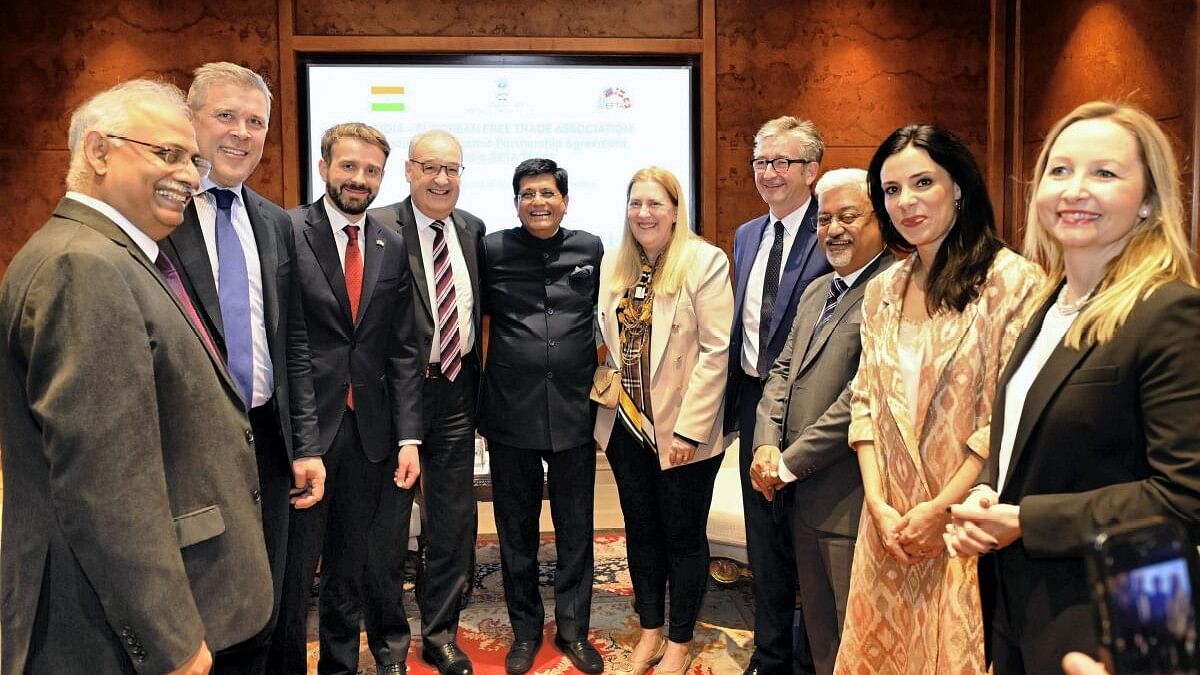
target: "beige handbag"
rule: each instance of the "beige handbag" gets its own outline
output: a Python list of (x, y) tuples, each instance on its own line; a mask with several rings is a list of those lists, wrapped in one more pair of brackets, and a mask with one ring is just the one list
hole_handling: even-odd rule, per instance
[(615, 409), (618, 405), (620, 390), (620, 372), (616, 369), (606, 365), (600, 365), (594, 372), (592, 385), (588, 397), (606, 409)]

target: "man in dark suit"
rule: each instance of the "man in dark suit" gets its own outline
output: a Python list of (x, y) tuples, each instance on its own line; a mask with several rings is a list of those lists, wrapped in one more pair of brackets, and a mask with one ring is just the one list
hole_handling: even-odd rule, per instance
[[(290, 501), (298, 508), (308, 508), (322, 496), (325, 471), (316, 440), (316, 416), (306, 332), (294, 262), (295, 250), (290, 219), (285, 212), (244, 185), (261, 158), (270, 110), (270, 92), (260, 75), (232, 63), (211, 63), (197, 68), (188, 96), (201, 155), (213, 163), (211, 175), (201, 181), (201, 191), (186, 210), (183, 225), (164, 242), (164, 250), (178, 269), (188, 292), (233, 376), (254, 429), (262, 498), (263, 529), (273, 577), (276, 612), (280, 598), (288, 532), (289, 490), (295, 489)], [(263, 673), (275, 614), (259, 637), (217, 656), (214, 668), (217, 673)]]
[(513, 177), (514, 199), (521, 226), (486, 236), (483, 247), (483, 291), (490, 322), (490, 338), (480, 402), (479, 429), (488, 441), (506, 603), (515, 638), (506, 660), (507, 673), (524, 673), (531, 670), (543, 633), (544, 609), (538, 588), (539, 522), (543, 490), (543, 460), (546, 464), (557, 557), (555, 580), (556, 645), (581, 672), (601, 673), (604, 661), (588, 641), (593, 573), (593, 505), (596, 451), (592, 436), (595, 408), (587, 396), (597, 363), (595, 319), (602, 242), (592, 234), (560, 227), (568, 205), (568, 173), (550, 159), (528, 159), (517, 166)]
[(312, 508), (292, 514), (280, 623), (272, 646), (271, 673), (306, 674), (306, 600), (319, 558), (321, 562), (319, 674), (325, 675), (358, 673), (360, 624), (365, 620), (368, 643), (381, 675), (405, 673), (410, 634), (402, 602), (402, 576), (414, 487), (418, 476), (422, 376), (412, 324), (411, 278), (407, 251), (401, 236), (365, 213), (379, 190), (390, 147), (383, 133), (362, 123), (332, 126), (323, 136), (318, 170), (327, 185), (323, 199), (292, 211), (299, 277), (308, 332), (317, 405), (319, 438), (327, 473), (324, 499)]
[(792, 491), (785, 489), (772, 504), (753, 490), (749, 477), (756, 413), (765, 378), (781, 352), (794, 318), (798, 299), (811, 281), (831, 269), (817, 247), (816, 222), (817, 205), (809, 190), (818, 175), (824, 148), (822, 138), (811, 122), (786, 116), (766, 122), (756, 135), (752, 167), (757, 188), (770, 213), (741, 225), (736, 232), (734, 248), (735, 314), (731, 333), (729, 379), (725, 407), (725, 433), (739, 431), (739, 454), (748, 555), (753, 577), (755, 608), (755, 652), (745, 673), (793, 673), (793, 661), (800, 663), (800, 672), (811, 670), (805, 645), (792, 645), (796, 583), (789, 517)]
[(209, 166), (200, 156), (182, 92), (168, 84), (135, 79), (95, 96), (72, 114), (68, 191), (51, 218), (15, 256), (0, 287), (0, 347), (6, 364), (0, 370), (0, 421), (5, 501), (0, 568), (0, 618), (4, 673), (208, 673), (214, 651), (250, 637), (268, 621), (272, 601), (257, 502), (253, 437), (234, 385), (158, 243), (181, 223), (184, 209)]
[(824, 173), (813, 190), (819, 202), (817, 234), (821, 248), (835, 272), (815, 280), (800, 298), (787, 343), (769, 375), (759, 407), (753, 446), (752, 483), (769, 502), (784, 488), (793, 491), (791, 518), (798, 586), (808, 641), (817, 674), (832, 674), (846, 608), (852, 560), (863, 501), (863, 490), (857, 457), (846, 441), (851, 412), (849, 383), (857, 371), (861, 349), (859, 334), (862, 298), (868, 281), (895, 261), (885, 250), (867, 191), (866, 172), (859, 169), (840, 169)]
[(443, 674), (466, 675), (473, 672), (470, 660), (455, 643), (462, 595), (471, 579), (476, 527), (476, 507), (473, 490), (475, 413), (482, 325), (480, 303), (479, 258), (484, 228), (482, 220), (456, 207), (463, 167), (461, 145), (452, 134), (435, 129), (412, 137), (404, 173), (410, 185), (410, 198), (372, 213), (400, 232), (407, 248), (413, 281), (419, 297), (413, 313), (418, 339), (419, 363), (425, 374), (420, 455), (423, 529), (425, 558), (417, 599), (422, 618), (423, 659)]

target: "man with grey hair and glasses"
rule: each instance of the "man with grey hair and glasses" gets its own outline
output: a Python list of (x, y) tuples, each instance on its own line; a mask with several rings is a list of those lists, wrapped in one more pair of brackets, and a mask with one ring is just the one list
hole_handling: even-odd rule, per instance
[(793, 645), (793, 620), (802, 617), (794, 604), (796, 584), (790, 528), (786, 527), (791, 509), (791, 492), (785, 489), (772, 504), (754, 491), (749, 479), (757, 407), (769, 369), (781, 353), (796, 312), (797, 301), (810, 282), (831, 269), (817, 248), (816, 225), (817, 204), (810, 190), (819, 173), (825, 144), (812, 122), (785, 115), (765, 123), (755, 135), (753, 158), (749, 163), (758, 192), (770, 211), (740, 226), (735, 234), (734, 257), (735, 316), (731, 333), (729, 375), (725, 408), (725, 433), (739, 432), (739, 461), (748, 552), (755, 605), (755, 651), (746, 674), (811, 672), (806, 645)]
[(753, 444), (754, 460), (749, 474), (754, 487), (769, 503), (785, 487), (793, 492), (791, 520), (778, 526), (792, 529), (798, 592), (803, 606), (805, 630), (817, 674), (832, 674), (846, 611), (852, 561), (864, 495), (857, 457), (847, 440), (850, 417), (850, 387), (859, 365), (861, 309), (866, 283), (895, 262), (884, 246), (868, 193), (866, 172), (860, 169), (835, 169), (824, 174), (816, 183), (818, 243), (834, 271), (813, 281), (798, 302), (796, 316), (784, 348), (770, 372), (758, 410)]
[(183, 94), (172, 85), (135, 79), (94, 96), (71, 115), (68, 191), (49, 220), (15, 256), (0, 287), (0, 354), (0, 423), (5, 503), (0, 562), (0, 623), (4, 648), (0, 670), (6, 673), (209, 673), (213, 652), (250, 638), (268, 622), (272, 606), (270, 577), (256, 499), (258, 486), (250, 424), (234, 381), (159, 242), (175, 230), (210, 164), (201, 158)]
[(261, 503), (264, 536), (272, 573), (276, 611), (262, 634), (217, 656), (215, 670), (220, 673), (264, 673), (268, 644), (280, 601), (289, 527), (289, 505), (307, 509), (323, 496), (325, 471), (317, 438), (317, 421), (309, 351), (291, 221), (287, 214), (244, 184), (261, 160), (270, 114), (270, 92), (260, 75), (235, 63), (208, 63), (196, 69), (188, 95), (199, 152), (214, 165), (209, 176), (201, 180), (200, 191), (185, 211), (183, 224), (164, 243), (164, 249), (179, 270), (184, 285), (232, 374), (251, 422), (260, 484), (253, 497)]

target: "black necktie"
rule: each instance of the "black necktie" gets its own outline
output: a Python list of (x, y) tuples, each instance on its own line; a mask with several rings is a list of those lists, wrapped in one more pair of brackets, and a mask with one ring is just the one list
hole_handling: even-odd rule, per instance
[(839, 277), (835, 277), (831, 282), (826, 300), (821, 314), (814, 330), (814, 335), (820, 332), (823, 326), (831, 319), (834, 312), (842, 295), (847, 289), (846, 283)]
[(762, 296), (758, 336), (759, 342), (757, 370), (760, 377), (764, 377), (769, 370), (771, 364), (767, 357), (771, 324), (773, 317), (774, 304), (779, 290), (780, 274), (784, 244), (784, 227), (782, 222), (777, 220), (774, 224), (774, 239), (768, 257)]

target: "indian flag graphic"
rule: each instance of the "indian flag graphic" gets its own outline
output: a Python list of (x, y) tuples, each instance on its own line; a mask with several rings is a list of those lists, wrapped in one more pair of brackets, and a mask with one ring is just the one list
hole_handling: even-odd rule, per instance
[(372, 98), (370, 105), (372, 112), (404, 112), (406, 105), (400, 98), (405, 94), (405, 87), (392, 85), (374, 85), (369, 88)]

